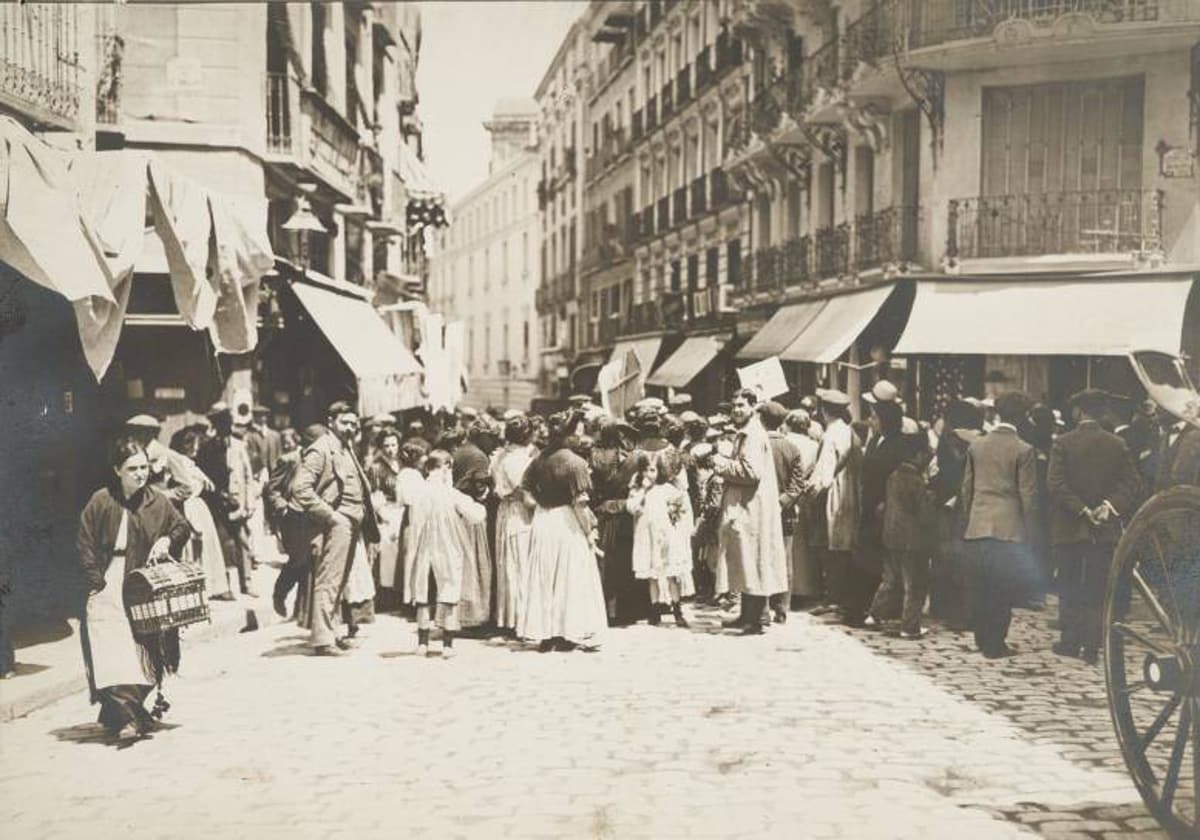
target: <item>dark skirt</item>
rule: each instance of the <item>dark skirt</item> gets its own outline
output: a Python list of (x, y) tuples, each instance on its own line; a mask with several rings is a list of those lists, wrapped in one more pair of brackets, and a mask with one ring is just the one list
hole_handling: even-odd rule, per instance
[(633, 571), (632, 558), (634, 525), (632, 515), (627, 513), (601, 514), (598, 525), (599, 545), (603, 553), (600, 563), (602, 582), (610, 620), (620, 622), (641, 620), (649, 614), (650, 608), (648, 581), (637, 579)]
[(150, 713), (144, 708), (144, 703), (151, 690), (151, 686), (141, 685), (118, 685), (103, 688), (96, 692), (95, 698), (101, 707), (98, 720), (110, 734), (118, 734), (125, 726), (133, 724), (142, 734), (156, 727), (156, 722)]

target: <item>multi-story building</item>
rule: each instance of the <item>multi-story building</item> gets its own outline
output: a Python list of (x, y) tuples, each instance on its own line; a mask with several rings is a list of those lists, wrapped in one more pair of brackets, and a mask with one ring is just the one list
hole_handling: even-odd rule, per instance
[(660, 389), (689, 388), (712, 404), (719, 400), (730, 372), (724, 347), (733, 336), (727, 292), (739, 275), (748, 222), (743, 200), (724, 175), (722, 149), (731, 116), (744, 108), (747, 71), (742, 42), (728, 25), (728, 2), (692, 3), (671, 2), (629, 3), (595, 2), (583, 19), (592, 44), (588, 109), (590, 146), (585, 171), (587, 182), (583, 302), (587, 313), (589, 349), (600, 350), (598, 362), (611, 358), (621, 364), (628, 349), (637, 354), (644, 384)]
[(751, 248), (735, 293), (743, 360), (780, 355), (792, 377), (806, 388), (822, 380), (857, 392), (879, 375), (903, 382), (911, 404), (927, 417), (952, 393), (982, 393), (984, 379), (1007, 382), (1055, 405), (1086, 383), (1133, 396), (1139, 391), (1123, 352), (1141, 347), (1196, 353), (1200, 323), (1190, 270), (1200, 255), (1200, 196), (1194, 164), (1200, 141), (1196, 91), (1200, 89), (1200, 5), (1142, 0), (1002, 3), (967, 0), (861, 0), (813, 3), (796, 0), (738, 0), (731, 19), (752, 49), (750, 101), (727, 134), (724, 164), (733, 180), (752, 193)]
[(541, 278), (538, 194), (541, 161), (537, 149), (538, 105), (531, 99), (505, 99), (498, 102), (490, 120), (484, 124), (492, 140), (488, 178), (452, 206), (450, 226), (439, 234), (439, 246), (431, 267), (429, 307), (457, 320), (465, 331), (464, 363), (470, 380), (463, 402), (479, 409), (491, 407), (528, 409), (538, 389), (541, 364), (536, 296)]
[(541, 219), (541, 283), (537, 295), (537, 308), (541, 324), (542, 379), (539, 390), (544, 397), (561, 397), (571, 390), (570, 375), (577, 349), (582, 345), (583, 326), (580, 317), (578, 272), (582, 247), (581, 226), (584, 184), (581, 176), (582, 147), (587, 113), (583, 89), (587, 63), (587, 40), (582, 26), (577, 21), (568, 32), (534, 93), (539, 110), (540, 179), (538, 186), (538, 203)]

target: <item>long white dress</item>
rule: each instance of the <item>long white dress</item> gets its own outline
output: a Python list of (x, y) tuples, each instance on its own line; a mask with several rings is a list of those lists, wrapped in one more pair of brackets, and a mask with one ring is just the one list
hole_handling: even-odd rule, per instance
[(520, 485), (526, 470), (533, 457), (532, 447), (509, 445), (492, 462), (491, 471), (496, 495), (500, 499), (496, 524), (496, 583), (497, 627), (514, 630), (525, 600), (525, 590), (533, 512)]
[(429, 584), (431, 573), (436, 587), (436, 603), (458, 604), (463, 595), (464, 560), (474, 545), (469, 526), (484, 523), (487, 515), (485, 507), (438, 476), (425, 481), (425, 490), (410, 506), (411, 520), (405, 540), (405, 597), (407, 604), (432, 605), (433, 593)]

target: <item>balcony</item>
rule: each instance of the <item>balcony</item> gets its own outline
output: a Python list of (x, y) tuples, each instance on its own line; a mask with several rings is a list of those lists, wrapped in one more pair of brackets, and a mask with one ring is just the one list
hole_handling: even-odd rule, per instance
[(34, 123), (66, 129), (77, 128), (81, 95), (81, 72), (78, 50), (79, 31), (78, 8), (70, 5), (9, 3), (0, 6), (0, 27), (3, 49), (0, 53), (0, 104), (29, 117)]
[(654, 232), (655, 208), (653, 204), (646, 207), (642, 212), (640, 216), (640, 222), (639, 237), (642, 241), (652, 239)]
[(641, 139), (643, 135), (643, 113), (641, 109), (637, 109), (632, 116), (632, 140), (635, 142)]
[(673, 200), (672, 215), (676, 225), (681, 225), (688, 219), (688, 189), (685, 185), (675, 189), (673, 193)]
[(661, 112), (660, 117), (661, 121), (665, 123), (670, 117), (674, 110), (672, 84), (673, 83), (669, 82), (662, 87), (660, 92)]
[(691, 213), (692, 217), (697, 217), (707, 212), (707, 196), (706, 192), (707, 180), (706, 176), (702, 174), (691, 182)]
[(657, 200), (657, 229), (659, 233), (664, 233), (670, 228), (670, 209), (669, 205), (670, 201), (668, 197), (665, 196)]
[(657, 96), (652, 95), (648, 98), (645, 110), (645, 114), (646, 134), (652, 133), (657, 128), (658, 124)]
[(688, 66), (680, 70), (676, 77), (675, 84), (675, 91), (676, 105), (681, 108), (689, 102), (691, 98), (691, 68)]
[(272, 163), (293, 169), (298, 177), (314, 175), (345, 202), (359, 195), (359, 138), (357, 130), (313, 89), (301, 89), (284, 73), (268, 73), (266, 112), (266, 149)]
[(856, 217), (854, 228), (854, 264), (858, 271), (909, 262), (915, 260), (918, 240), (919, 208), (911, 205), (887, 208), (870, 214), (862, 214)]
[(875, 66), (883, 59), (894, 53), (895, 36), (902, 31), (900, 21), (896, 16), (896, 4), (887, 0), (875, 0), (859, 18), (844, 29), (843, 39), (841, 79), (849, 82), (860, 62)]
[(816, 280), (843, 276), (849, 273), (851, 268), (850, 255), (851, 226), (847, 222), (839, 225), (823, 228), (817, 231), (813, 241), (813, 253), (811, 271)]
[(1161, 249), (1163, 194), (1161, 190), (1093, 190), (989, 196), (950, 200), (948, 207), (948, 234), (946, 254), (949, 259), (991, 258), (1075, 254), (1128, 254), (1154, 252)]
[[(778, 127), (785, 113), (790, 113), (799, 120), (807, 104), (805, 97), (804, 78), (803, 73), (793, 71), (781, 74), (756, 93), (750, 108), (751, 115), (749, 123), (743, 121), (740, 127), (744, 130), (752, 130), (761, 137), (766, 137)], [(741, 138), (738, 147), (743, 146), (749, 137)]]
[(96, 84), (96, 121), (98, 125), (115, 125), (119, 119), (120, 92), (124, 47), (124, 38), (111, 32), (106, 34), (98, 34), (96, 42), (98, 78)]
[(629, 319), (622, 330), (622, 334), (631, 335), (661, 329), (662, 325), (662, 311), (658, 300), (649, 300), (632, 306)]
[(710, 173), (711, 185), (711, 209), (716, 210), (729, 204), (736, 202), (737, 198), (730, 187), (727, 175), (722, 168), (717, 167)]
[(820, 92), (833, 90), (837, 86), (839, 78), (839, 41), (835, 39), (828, 42), (809, 56), (796, 92), (795, 106), (798, 112), (807, 109), (816, 99)]

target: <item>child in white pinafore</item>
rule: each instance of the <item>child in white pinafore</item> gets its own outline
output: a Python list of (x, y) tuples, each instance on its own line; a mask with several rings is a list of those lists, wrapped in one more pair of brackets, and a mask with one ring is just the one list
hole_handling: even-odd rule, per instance
[[(649, 580), (651, 604), (670, 605), (677, 626), (689, 626), (682, 612), (681, 598), (694, 594), (690, 537), (692, 529), (690, 505), (680, 452), (668, 447), (645, 459), (633, 483), (626, 507), (635, 517), (632, 557), (633, 572), (637, 578)], [(656, 623), (657, 612), (652, 612), (652, 623)]]
[(461, 597), (464, 559), (472, 544), (467, 525), (486, 521), (486, 508), (466, 494), (453, 487), (451, 456), (441, 449), (429, 453), (425, 466), (425, 492), (410, 502), (411, 524), (405, 543), (406, 601), (417, 606), (418, 638), (417, 655), (427, 655), (432, 624), (435, 620), (443, 631), (443, 659), (453, 656), (453, 638), (459, 627), (458, 606)]

